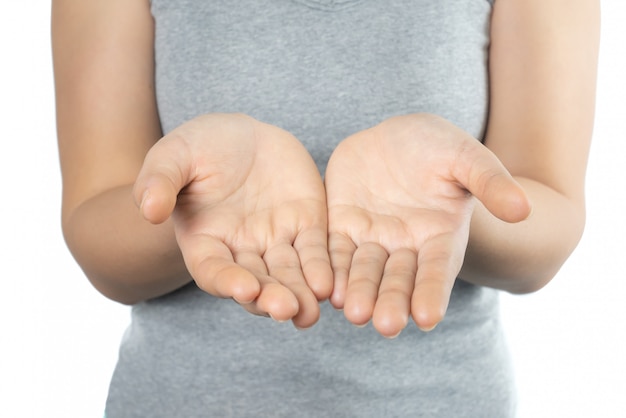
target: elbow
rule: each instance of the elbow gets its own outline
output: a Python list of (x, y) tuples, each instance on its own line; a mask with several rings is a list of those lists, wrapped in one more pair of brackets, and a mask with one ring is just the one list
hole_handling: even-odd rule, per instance
[(510, 293), (520, 295), (534, 293), (542, 289), (550, 283), (558, 274), (574, 252), (581, 240), (584, 232), (586, 221), (586, 217), (583, 209), (575, 218), (575, 220), (569, 223), (568, 233), (559, 237), (555, 237), (555, 241), (538, 249), (533, 258), (536, 261), (526, 269), (519, 275), (517, 280), (511, 281), (511, 286), (506, 290)]
[(79, 251), (74, 250), (69, 244), (68, 247), (78, 265), (87, 279), (96, 290), (105, 297), (110, 300), (128, 306), (136, 304), (146, 299), (138, 296), (130, 288), (120, 281), (118, 277), (113, 278), (103, 269), (93, 265), (93, 263)]
[(113, 274), (104, 266), (94, 261), (84, 249), (78, 249), (68, 243), (68, 247), (78, 265), (86, 278), (97, 291), (109, 300), (125, 305), (134, 305), (147, 299), (141, 297), (126, 283), (121, 279), (119, 275)]
[(118, 286), (111, 285), (111, 281), (92, 275), (86, 274), (89, 281), (98, 292), (110, 300), (127, 306), (131, 306), (146, 300), (135, 295), (127, 289), (124, 289)]
[(523, 295), (537, 292), (542, 289), (552, 281), (552, 280), (557, 274), (560, 269), (559, 267), (552, 272), (541, 272), (544, 274), (526, 275), (510, 282), (509, 287), (505, 290), (508, 292), (515, 295)]
[(118, 280), (115, 280), (105, 275), (96, 273), (86, 268), (79, 261), (79, 264), (85, 276), (91, 284), (101, 295), (114, 302), (127, 306), (131, 306), (146, 300), (145, 298), (142, 298), (137, 295), (130, 289)]
[(62, 229), (65, 242), (67, 247), (75, 261), (94, 288), (105, 297), (115, 302), (125, 305), (133, 305), (145, 300), (138, 296), (116, 276), (112, 276), (109, 263), (104, 263), (98, 257), (94, 257), (94, 254), (99, 253), (89, 246), (89, 241), (80, 238), (80, 234), (70, 220), (63, 222)]
[(75, 256), (75, 257), (85, 276), (95, 290), (108, 299), (114, 302), (127, 306), (131, 306), (144, 301), (147, 298), (142, 298), (117, 276), (113, 277), (106, 270), (95, 268), (82, 262)]

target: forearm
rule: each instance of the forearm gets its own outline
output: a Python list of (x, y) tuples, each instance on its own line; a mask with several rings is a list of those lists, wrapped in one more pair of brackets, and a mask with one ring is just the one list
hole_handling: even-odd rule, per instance
[(584, 208), (560, 193), (538, 182), (525, 178), (516, 178), (526, 191), (533, 205), (533, 212), (527, 220), (514, 224), (510, 224), (500, 221), (492, 215), (478, 202), (472, 219), (470, 236), (464, 264), (459, 275), (462, 279), (472, 283), (500, 289), (515, 293), (528, 293), (540, 289), (554, 277), (579, 242), (584, 228), (585, 218)]
[(132, 185), (128, 185), (106, 191), (84, 202), (69, 213), (64, 215), (63, 230), (69, 248), (90, 281), (103, 295), (122, 303), (131, 304), (168, 293), (191, 281), (175, 238), (172, 222), (168, 221), (156, 226), (149, 223), (142, 218), (132, 199)]

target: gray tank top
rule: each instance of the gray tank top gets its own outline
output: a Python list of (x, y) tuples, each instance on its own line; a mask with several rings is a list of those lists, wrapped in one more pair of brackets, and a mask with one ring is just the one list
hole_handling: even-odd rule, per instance
[[(394, 115), (427, 111), (447, 118), (478, 138), (482, 138), (488, 111), (488, 53), (491, 6), (489, 0), (214, 0), (151, 0), (156, 27), (156, 85), (159, 110), (164, 133), (197, 115), (210, 112), (241, 112), (290, 131), (305, 144), (323, 173), (332, 150), (345, 137)], [(106, 406), (107, 417), (514, 417), (514, 394), (510, 364), (499, 320), (497, 291), (456, 280), (447, 317), (432, 333), (421, 333), (412, 322), (396, 340), (383, 339), (371, 326), (356, 328), (325, 302), (320, 320), (313, 328), (299, 332), (290, 324), (250, 315), (232, 301), (214, 298), (191, 284), (170, 294), (132, 307), (132, 322), (124, 335)]]

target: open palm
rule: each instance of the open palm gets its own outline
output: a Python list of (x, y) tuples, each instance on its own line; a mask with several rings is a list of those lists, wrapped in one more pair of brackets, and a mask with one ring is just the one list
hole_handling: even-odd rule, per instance
[(325, 193), (320, 175), (312, 159), (297, 139), (283, 130), (243, 115), (223, 114), (211, 114), (201, 116), (181, 126), (160, 140), (149, 152), (135, 186), (135, 194), (145, 218), (154, 223), (162, 222), (173, 213), (176, 236), (188, 269), (200, 288), (217, 297), (232, 297), (252, 313), (271, 316), (280, 321), (292, 319), (297, 327), (307, 327), (315, 323), (319, 315), (318, 300), (328, 298), (332, 288), (332, 277), (327, 248), (327, 225)]
[(530, 207), (523, 191), (493, 154), (474, 138), (445, 120), (432, 115), (419, 114), (391, 118), (375, 127), (355, 134), (343, 141), (331, 156), (326, 173), (326, 187), (329, 216), (329, 250), (336, 281), (331, 299), (335, 307), (344, 309), (346, 317), (355, 324), (362, 325), (373, 319), (374, 326), (382, 335), (393, 337), (402, 331), (411, 315), (419, 327), (426, 330), (433, 328), (444, 317), (453, 284), (462, 265), (467, 244), (475, 196), (495, 215), (506, 221), (515, 222), (527, 218)]

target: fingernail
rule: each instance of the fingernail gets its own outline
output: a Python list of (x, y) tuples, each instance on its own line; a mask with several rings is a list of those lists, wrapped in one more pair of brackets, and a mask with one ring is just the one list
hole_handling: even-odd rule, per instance
[(430, 332), (436, 328), (437, 326), (437, 324), (433, 325), (433, 326), (429, 328), (425, 327), (419, 327), (420, 330), (424, 332)]
[(149, 191), (147, 188), (143, 193), (141, 199), (141, 201), (138, 208), (143, 209), (145, 203), (149, 197)]
[(394, 335), (390, 336), (385, 336), (385, 338), (389, 339), (393, 339), (397, 338), (401, 333), (402, 331), (401, 329), (399, 332)]
[(283, 323), (287, 321), (285, 320), (279, 320), (273, 317), (271, 313), (268, 313), (269, 317), (273, 320), (278, 323)]
[(533, 206), (531, 202), (530, 209), (528, 216), (527, 215), (526, 220), (530, 219), (533, 216), (534, 212), (534, 204)]

